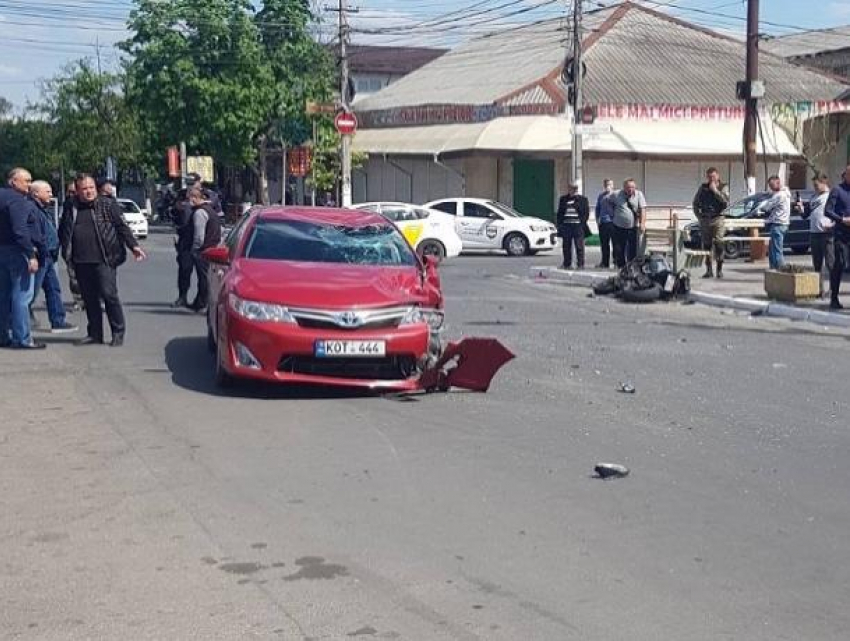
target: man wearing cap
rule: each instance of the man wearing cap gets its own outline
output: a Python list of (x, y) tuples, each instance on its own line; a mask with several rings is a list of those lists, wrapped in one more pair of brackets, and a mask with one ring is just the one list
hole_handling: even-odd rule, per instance
[(572, 184), (569, 188), (568, 193), (560, 198), (556, 219), (557, 228), (562, 240), (563, 262), (562, 269), (570, 269), (572, 265), (572, 251), (575, 246), (577, 269), (584, 269), (585, 263), (585, 229), (589, 216), (589, 203), (586, 197), (578, 193), (578, 185)]

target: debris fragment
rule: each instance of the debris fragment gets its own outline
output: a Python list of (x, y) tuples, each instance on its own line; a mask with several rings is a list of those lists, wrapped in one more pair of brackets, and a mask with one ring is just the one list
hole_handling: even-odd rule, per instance
[(629, 475), (630, 471), (628, 468), (622, 465), (611, 463), (599, 463), (593, 468), (599, 478), (605, 479), (612, 478), (623, 478)]
[(636, 387), (631, 383), (627, 382), (620, 384), (620, 392), (628, 394), (636, 394)]

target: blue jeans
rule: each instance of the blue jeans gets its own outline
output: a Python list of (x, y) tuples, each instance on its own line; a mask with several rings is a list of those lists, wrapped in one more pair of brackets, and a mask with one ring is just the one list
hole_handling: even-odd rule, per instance
[(62, 327), (66, 322), (66, 315), (62, 297), (61, 285), (56, 271), (56, 267), (54, 262), (51, 258), (47, 258), (46, 263), (41, 266), (35, 277), (33, 301), (37, 298), (39, 291), (43, 289), (45, 295), (47, 312), (50, 323), (52, 328)]
[(769, 234), (770, 239), (768, 253), (769, 265), (770, 269), (778, 269), (784, 265), (784, 256), (783, 252), (785, 235), (788, 229), (788, 225), (774, 224), (767, 224), (766, 228)]
[(28, 262), (25, 254), (18, 248), (14, 246), (2, 245), (0, 249), (0, 344), (20, 346), (32, 342), (29, 321), (29, 305), (32, 299), (34, 280), (28, 269)]

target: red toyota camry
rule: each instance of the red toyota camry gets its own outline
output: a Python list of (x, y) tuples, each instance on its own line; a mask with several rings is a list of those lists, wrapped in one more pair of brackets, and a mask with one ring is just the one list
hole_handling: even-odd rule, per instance
[(439, 356), (443, 300), (435, 262), (422, 262), (396, 227), (379, 215), (360, 211), (320, 208), (272, 207), (252, 209), (229, 234), (224, 245), (204, 251), (209, 265), (211, 299), (207, 318), (209, 346), (215, 353), (216, 383), (225, 387), (235, 378), (393, 390), (415, 390), (420, 373)]

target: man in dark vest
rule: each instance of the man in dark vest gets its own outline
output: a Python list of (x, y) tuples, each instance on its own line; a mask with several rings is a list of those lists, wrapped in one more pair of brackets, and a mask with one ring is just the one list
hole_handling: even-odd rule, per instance
[(192, 222), (191, 226), (193, 231), (192, 248), (192, 259), (196, 271), (197, 283), (197, 297), (189, 307), (198, 312), (202, 312), (206, 310), (209, 298), (208, 264), (201, 254), (204, 250), (218, 245), (221, 241), (221, 226), (219, 218), (214, 206), (207, 198), (204, 190), (199, 183), (188, 189), (187, 196), (192, 209)]
[(103, 344), (104, 338), (101, 304), (103, 300), (111, 330), (112, 339), (110, 345), (116, 347), (123, 345), (125, 333), (125, 320), (117, 289), (117, 268), (125, 262), (128, 248), (139, 262), (146, 257), (123, 218), (120, 206), (113, 198), (99, 196), (94, 178), (86, 173), (76, 177), (77, 196), (72, 207), (64, 213), (60, 225), (59, 234), (63, 258), (73, 266), (85, 305), (88, 323), (87, 337), (77, 343), (81, 345)]
[(562, 240), (563, 262), (562, 269), (570, 269), (572, 265), (572, 251), (574, 246), (576, 251), (577, 269), (584, 269), (585, 263), (585, 235), (586, 227), (589, 216), (589, 203), (587, 198), (578, 193), (578, 186), (574, 184), (569, 187), (568, 193), (560, 198), (556, 219), (557, 228)]

